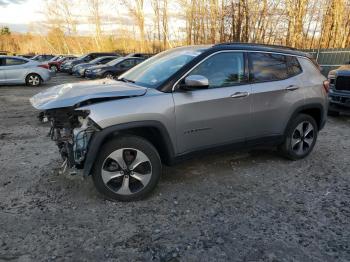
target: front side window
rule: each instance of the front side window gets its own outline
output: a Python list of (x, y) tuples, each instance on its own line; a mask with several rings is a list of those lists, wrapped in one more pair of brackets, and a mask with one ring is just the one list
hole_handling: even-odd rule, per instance
[(189, 75), (200, 75), (206, 77), (209, 81), (209, 88), (227, 87), (239, 84), (245, 82), (244, 63), (244, 57), (243, 53), (237, 52), (224, 52), (212, 56), (204, 61), (191, 71)]
[(6, 58), (6, 66), (10, 66), (19, 65), (27, 63), (27, 61), (25, 60), (14, 58)]
[(265, 53), (261, 53), (255, 52), (257, 53), (249, 53), (250, 67), (250, 77), (253, 82), (261, 82), (281, 80), (288, 78), (287, 61), (286, 56), (278, 54)]

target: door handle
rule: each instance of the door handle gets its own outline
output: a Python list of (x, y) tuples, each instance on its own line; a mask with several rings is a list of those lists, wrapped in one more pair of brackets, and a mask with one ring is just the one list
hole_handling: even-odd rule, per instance
[(285, 89), (289, 91), (293, 91), (299, 89), (299, 86), (293, 85), (291, 85), (285, 88)]
[(231, 98), (241, 98), (249, 96), (249, 93), (247, 92), (237, 92), (233, 94), (232, 93)]

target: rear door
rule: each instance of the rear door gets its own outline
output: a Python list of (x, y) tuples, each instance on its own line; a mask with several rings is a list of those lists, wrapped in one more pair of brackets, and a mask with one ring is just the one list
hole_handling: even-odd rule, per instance
[(25, 82), (25, 77), (27, 70), (26, 65), (29, 61), (20, 58), (14, 57), (9, 57), (5, 59), (5, 65), (3, 66), (3, 70), (5, 74), (6, 78), (7, 83), (20, 83)]
[(252, 139), (282, 135), (285, 127), (294, 108), (304, 103), (304, 95), (300, 83), (298, 75), (303, 72), (296, 57), (292, 56), (273, 53), (255, 52), (250, 52), (249, 55), (250, 78), (252, 90), (251, 92), (252, 106), (252, 121), (254, 124), (254, 128), (250, 129), (248, 139)]
[[(251, 107), (250, 96), (251, 86), (247, 83), (245, 61), (246, 61), (244, 53), (231, 51), (227, 52), (225, 51), (213, 55), (204, 60), (186, 75), (200, 75), (206, 77), (209, 81), (209, 88), (200, 90), (186, 91), (177, 89), (173, 94), (175, 106), (177, 140), (179, 153), (184, 153), (204, 148), (238, 142), (244, 142), (248, 131), (251, 125), (250, 115)], [(179, 85), (184, 84), (184, 79), (180, 81)]]

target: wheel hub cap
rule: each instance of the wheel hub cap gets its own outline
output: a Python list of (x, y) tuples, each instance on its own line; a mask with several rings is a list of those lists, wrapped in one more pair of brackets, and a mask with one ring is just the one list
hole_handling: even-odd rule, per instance
[(315, 137), (314, 130), (314, 129), (311, 123), (307, 121), (304, 121), (297, 126), (293, 132), (291, 142), (291, 147), (294, 152), (298, 155), (303, 155), (307, 153), (313, 145)]
[(151, 178), (152, 174), (152, 166), (150, 161), (148, 157), (141, 151), (136, 149), (130, 148), (122, 148), (124, 149), (119, 149), (111, 153), (105, 160), (102, 167), (101, 173), (102, 179), (104, 183), (109, 189), (118, 194), (125, 195), (129, 195), (134, 194), (142, 190), (146, 186), (147, 186)]

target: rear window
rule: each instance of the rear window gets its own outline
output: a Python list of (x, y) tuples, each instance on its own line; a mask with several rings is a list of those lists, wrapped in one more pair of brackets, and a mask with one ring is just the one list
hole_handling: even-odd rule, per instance
[(296, 75), (300, 73), (302, 70), (298, 61), (296, 57), (277, 54), (269, 53), (249, 53), (250, 67), (250, 75), (253, 82), (261, 82), (272, 81), (283, 80)]

